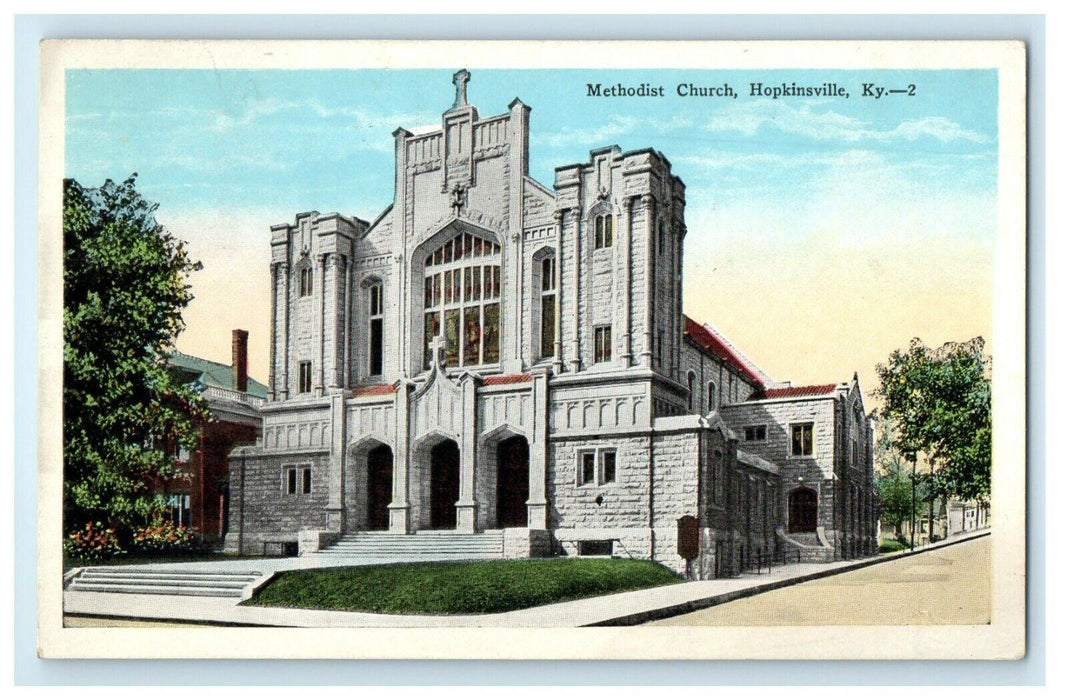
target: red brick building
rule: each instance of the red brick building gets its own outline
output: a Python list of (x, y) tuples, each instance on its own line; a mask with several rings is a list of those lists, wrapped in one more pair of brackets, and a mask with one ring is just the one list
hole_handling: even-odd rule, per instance
[(206, 401), (211, 417), (199, 424), (199, 438), (194, 450), (174, 447), (175, 457), (188, 477), (170, 480), (161, 487), (168, 500), (170, 519), (195, 530), (209, 542), (219, 541), (225, 535), (229, 503), (227, 456), (236, 445), (254, 443), (261, 433), (260, 408), (267, 396), (267, 387), (247, 375), (247, 330), (233, 330), (232, 363), (228, 365), (176, 352), (169, 360), (170, 368), (183, 382), (194, 385)]

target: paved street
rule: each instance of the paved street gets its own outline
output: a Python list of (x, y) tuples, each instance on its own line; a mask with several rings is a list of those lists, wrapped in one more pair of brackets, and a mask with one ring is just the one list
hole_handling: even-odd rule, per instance
[(652, 623), (656, 625), (692, 626), (847, 625), (875, 625), (988, 624), (990, 620), (991, 596), (990, 536), (894, 561), (777, 590)]

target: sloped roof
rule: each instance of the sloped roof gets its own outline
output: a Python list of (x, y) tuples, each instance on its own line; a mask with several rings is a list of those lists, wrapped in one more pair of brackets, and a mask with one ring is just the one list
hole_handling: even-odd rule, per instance
[[(168, 365), (182, 374), (186, 382), (198, 382), (206, 386), (211, 386), (234, 391), (232, 366), (219, 363), (174, 351), (168, 360)], [(267, 386), (249, 376), (247, 391), (248, 395), (266, 399), (268, 392)]]
[(512, 375), (492, 375), (485, 378), (483, 384), (487, 386), (500, 385), (505, 385), (528, 382), (532, 380), (532, 375), (528, 374), (514, 374)]
[(766, 377), (738, 354), (735, 350), (714, 328), (706, 324), (701, 324), (685, 315), (685, 327), (684, 334), (700, 347), (715, 357), (723, 361), (740, 373), (755, 385), (762, 388), (768, 383)]
[(393, 384), (374, 384), (361, 386), (352, 389), (352, 395), (355, 397), (371, 396), (390, 395), (396, 393), (396, 386)]
[(838, 384), (824, 384), (820, 385), (813, 385), (794, 387), (788, 387), (766, 388), (753, 394), (748, 400), (753, 401), (772, 399), (797, 398), (827, 395), (833, 395), (838, 387)]

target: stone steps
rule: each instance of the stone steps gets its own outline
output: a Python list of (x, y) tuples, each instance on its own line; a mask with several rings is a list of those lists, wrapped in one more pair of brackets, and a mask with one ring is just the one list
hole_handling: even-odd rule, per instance
[(503, 557), (503, 535), (500, 531), (471, 534), (437, 531), (416, 533), (410, 535), (382, 532), (365, 532), (346, 535), (332, 545), (315, 554), (322, 556), (343, 556), (371, 560), (395, 561), (400, 560), (424, 561), (466, 559), (487, 559)]
[(232, 573), (135, 570), (124, 570), (120, 568), (95, 567), (85, 569), (69, 583), (68, 590), (88, 592), (194, 596), (236, 598), (243, 597), (246, 587), (261, 577), (258, 572)]

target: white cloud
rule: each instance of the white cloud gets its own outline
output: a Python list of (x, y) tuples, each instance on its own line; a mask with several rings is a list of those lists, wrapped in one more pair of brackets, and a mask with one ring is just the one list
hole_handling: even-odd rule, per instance
[(986, 143), (990, 140), (986, 135), (962, 127), (957, 123), (944, 117), (932, 116), (904, 121), (890, 129), (878, 129), (871, 122), (833, 111), (814, 111), (811, 104), (796, 106), (780, 101), (769, 102), (761, 101), (728, 106), (708, 120), (705, 127), (710, 133), (735, 132), (751, 137), (765, 127), (776, 129), (784, 133), (798, 135), (816, 141), (832, 141), (855, 142), (866, 140), (882, 142), (900, 139), (912, 141), (927, 136), (946, 142), (963, 140), (975, 143)]

